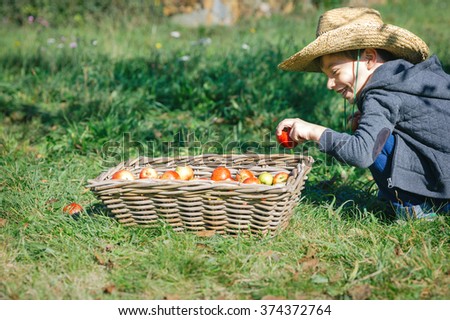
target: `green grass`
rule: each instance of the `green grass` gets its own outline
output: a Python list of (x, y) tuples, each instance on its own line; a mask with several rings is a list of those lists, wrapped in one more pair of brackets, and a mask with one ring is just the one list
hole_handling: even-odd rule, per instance
[[(318, 13), (303, 17), (295, 16), (243, 22), (232, 28), (202, 28), (191, 31), (166, 23), (116, 23), (113, 19), (71, 28), (3, 25), (0, 29), (0, 260), (0, 299), (260, 299), (271, 296), (290, 299), (450, 299), (449, 216), (430, 222), (418, 221), (399, 223), (382, 212), (375, 199), (376, 190), (367, 171), (344, 166), (323, 156), (311, 145), (296, 149), (296, 153), (309, 152), (316, 161), (294, 216), (286, 230), (275, 238), (252, 238), (200, 237), (192, 234), (176, 233), (167, 228), (145, 229), (124, 227), (111, 218), (86, 187), (87, 180), (121, 161), (138, 155), (138, 144), (148, 156), (209, 152), (207, 141), (218, 147), (217, 152), (229, 152), (232, 146), (255, 148), (258, 153), (277, 148), (272, 134), (276, 123), (286, 117), (302, 117), (341, 130), (343, 103), (325, 88), (325, 79), (319, 75), (278, 72), (276, 65), (314, 37)], [(387, 22), (401, 25), (422, 36), (449, 72), (450, 56), (446, 48), (450, 35), (445, 28), (446, 11), (438, 1), (420, 1), (412, 7), (396, 3), (379, 9)], [(76, 220), (62, 213), (63, 206), (72, 201), (81, 203), (87, 210)], [(211, 45), (205, 46), (192, 44), (202, 38), (211, 38)], [(169, 37), (173, 30), (181, 31), (181, 39)], [(175, 142), (176, 150), (168, 149), (168, 142)], [(78, 46), (72, 50), (68, 44), (75, 40)], [(188, 61), (179, 61), (182, 56), (190, 56)]]

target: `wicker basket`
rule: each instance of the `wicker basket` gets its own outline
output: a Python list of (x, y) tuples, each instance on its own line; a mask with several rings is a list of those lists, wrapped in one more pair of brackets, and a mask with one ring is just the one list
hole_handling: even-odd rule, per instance
[[(311, 157), (281, 154), (271, 155), (256, 154), (234, 155), (215, 155), (185, 156), (170, 158), (148, 158), (142, 157), (124, 162), (108, 170), (89, 182), (88, 188), (105, 204), (119, 222), (125, 225), (139, 225), (149, 227), (168, 224), (176, 231), (189, 231), (194, 232), (210, 230), (214, 233), (229, 235), (247, 235), (252, 234), (273, 236), (287, 226), (300, 197), (304, 184), (313, 162)], [(216, 182), (208, 180), (213, 170), (219, 166), (227, 166), (233, 175), (243, 168), (252, 170), (256, 175), (265, 171), (275, 174), (283, 171), (291, 174), (285, 186), (271, 186), (256, 184), (243, 184), (236, 182)], [(120, 169), (128, 169), (137, 176), (143, 167), (150, 166), (154, 168), (160, 173), (174, 168), (179, 165), (190, 165), (194, 170), (196, 179), (188, 181), (174, 180), (136, 180), (130, 181), (110, 180), (112, 175)]]

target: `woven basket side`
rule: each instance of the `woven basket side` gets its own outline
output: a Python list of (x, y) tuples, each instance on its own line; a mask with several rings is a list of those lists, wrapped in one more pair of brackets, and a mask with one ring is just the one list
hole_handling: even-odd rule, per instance
[[(130, 159), (104, 172), (94, 179), (89, 181), (89, 187), (98, 198), (104, 203), (119, 222), (125, 225), (139, 225), (145, 227), (152, 227), (162, 224), (170, 225), (175, 231), (188, 231), (192, 232), (211, 230), (219, 234), (234, 235), (241, 234), (274, 235), (286, 228), (297, 204), (313, 162), (312, 158), (288, 155), (203, 155), (201, 156), (186, 156), (175, 158), (144, 158)], [(258, 174), (264, 171), (274, 173), (289, 172), (290, 176), (285, 186), (277, 187), (261, 185), (248, 185), (200, 180), (186, 181), (154, 181), (137, 180), (131, 181), (111, 180), (111, 176), (118, 170), (127, 169), (138, 175), (143, 166), (151, 166), (161, 173), (166, 170), (173, 169), (179, 165), (191, 165), (197, 177), (208, 177), (217, 166), (227, 166), (235, 175), (241, 168), (247, 168)]]

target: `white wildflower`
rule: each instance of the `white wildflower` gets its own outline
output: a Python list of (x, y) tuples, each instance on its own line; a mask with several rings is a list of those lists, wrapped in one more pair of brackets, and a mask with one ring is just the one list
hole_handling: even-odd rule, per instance
[(176, 38), (180, 38), (181, 34), (180, 32), (176, 31), (172, 31), (170, 34), (171, 37)]

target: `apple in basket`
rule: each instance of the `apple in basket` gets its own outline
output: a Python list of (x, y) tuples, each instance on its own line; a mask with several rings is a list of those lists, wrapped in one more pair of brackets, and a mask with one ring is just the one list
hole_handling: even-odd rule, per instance
[(223, 181), (228, 180), (228, 181), (232, 179), (231, 173), (229, 169), (225, 167), (221, 166), (213, 170), (213, 171), (211, 175), (211, 180), (216, 181)]
[(125, 169), (123, 169), (114, 173), (112, 177), (113, 180), (135, 180), (135, 178), (133, 174), (129, 171)]
[(194, 173), (193, 169), (189, 166), (177, 166), (175, 170), (178, 173), (181, 180), (189, 180), (193, 179), (194, 175)]
[(279, 172), (281, 173), (277, 173), (273, 178), (273, 185), (279, 185), (286, 184), (287, 180), (288, 180), (289, 174), (285, 172)]
[(165, 171), (161, 176), (160, 179), (165, 180), (180, 180), (180, 176), (179, 175), (176, 171), (172, 170), (167, 170), (169, 171)]
[(251, 177), (255, 177), (255, 176), (252, 171), (251, 171), (247, 169), (241, 169), (238, 173), (236, 181), (237, 180), (241, 182), (245, 181), (247, 178)]
[(247, 178), (243, 181), (241, 182), (244, 184), (261, 184), (260, 180), (257, 177), (253, 176), (254, 177), (249, 177)]
[(258, 177), (259, 181), (263, 184), (267, 185), (271, 185), (273, 184), (273, 180), (274, 178), (272, 174), (268, 172), (262, 172)]
[(157, 171), (154, 168), (150, 167), (145, 167), (140, 171), (139, 178), (142, 179), (157, 179), (158, 177)]

